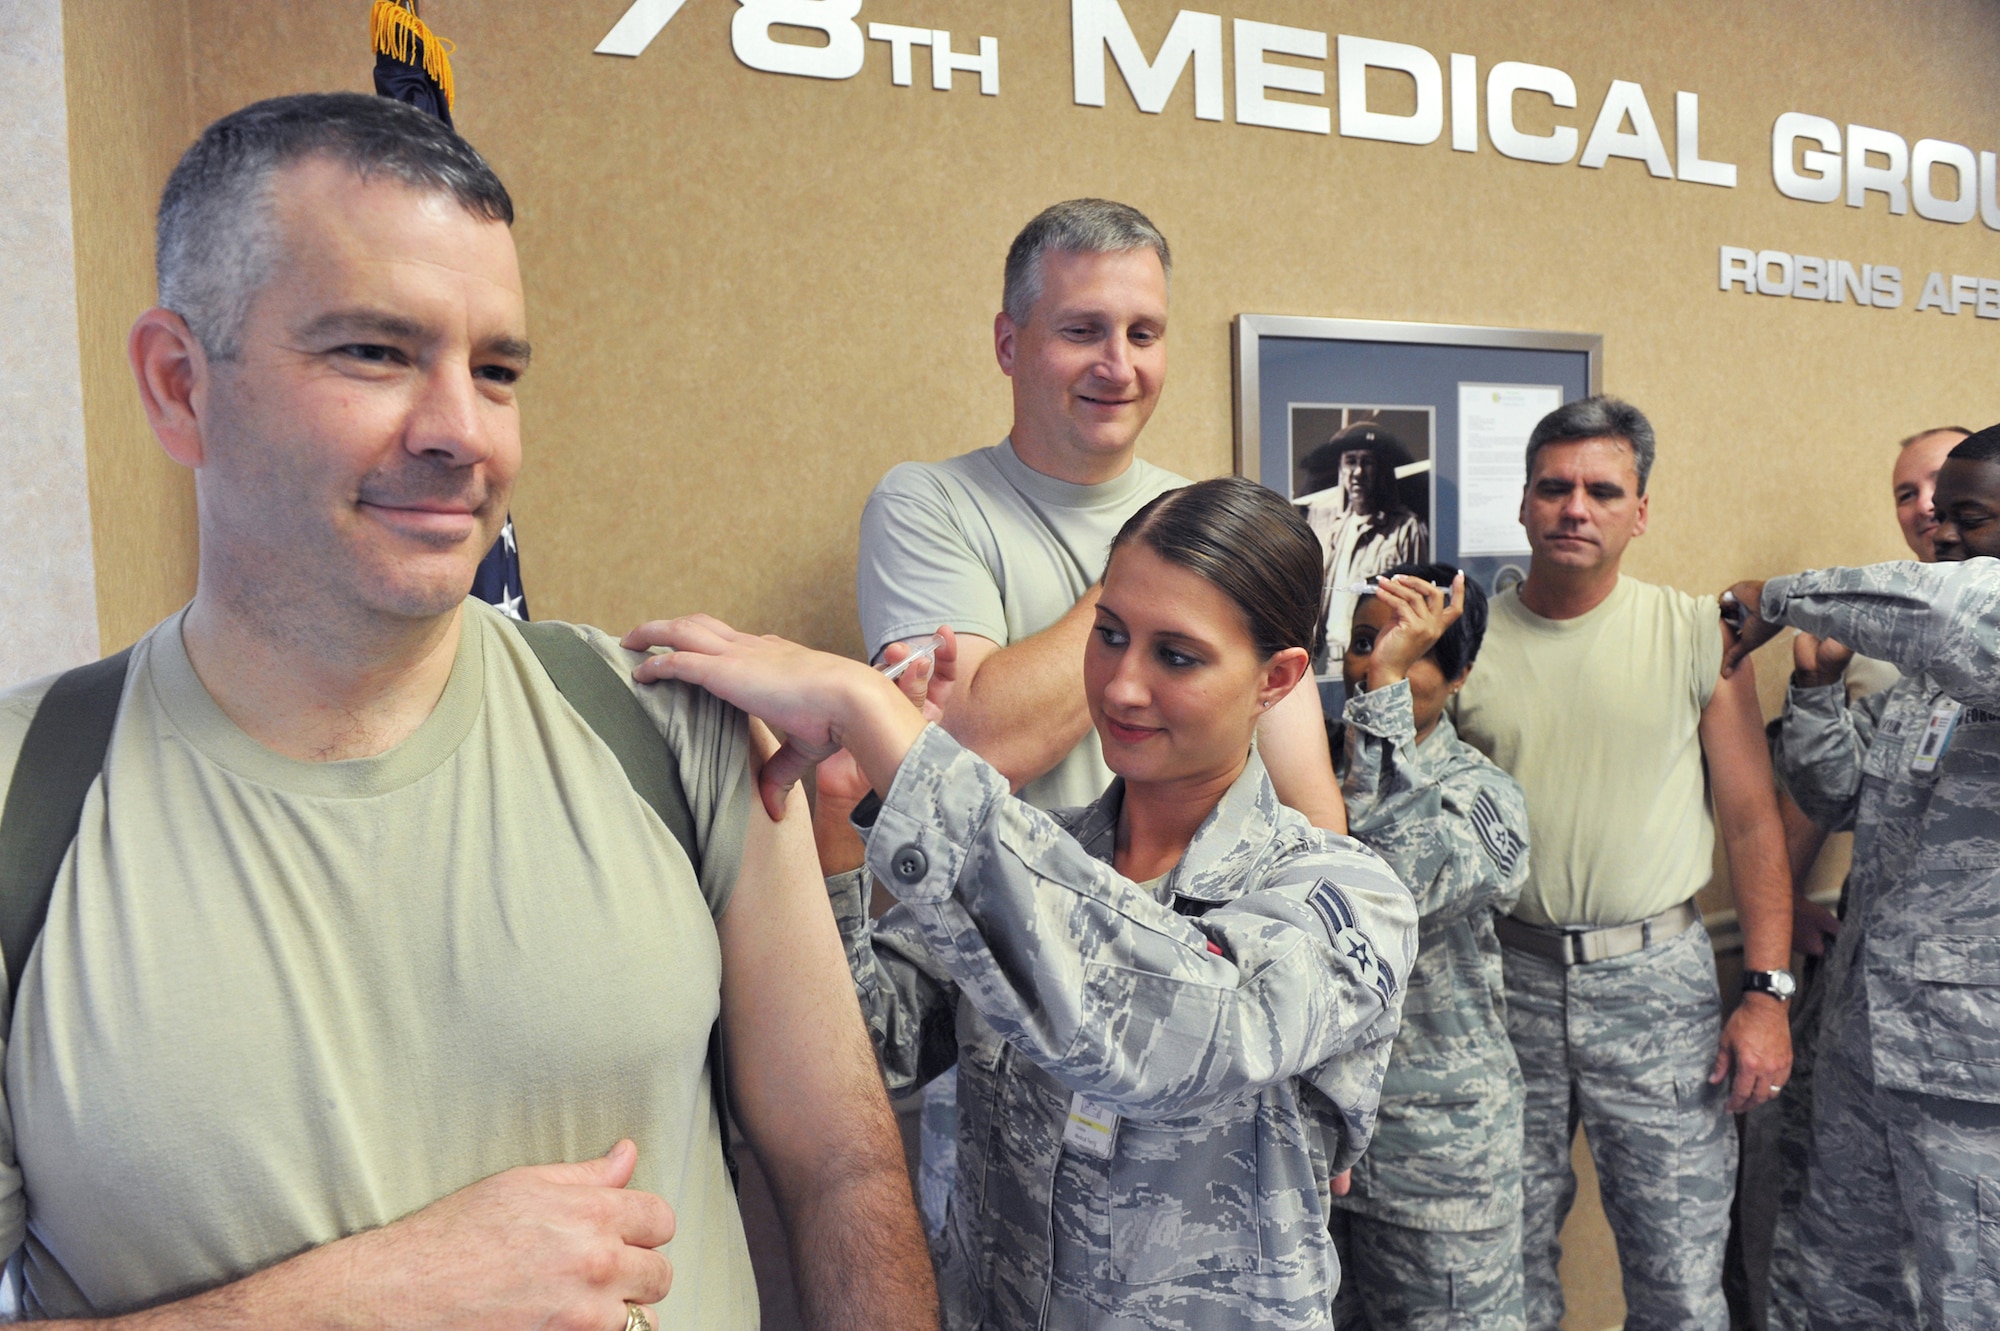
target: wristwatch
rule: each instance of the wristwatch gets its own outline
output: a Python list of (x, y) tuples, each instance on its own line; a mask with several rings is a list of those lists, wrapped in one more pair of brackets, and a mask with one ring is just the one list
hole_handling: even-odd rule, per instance
[(1789, 970), (1747, 970), (1742, 973), (1741, 988), (1744, 993), (1759, 992), (1768, 994), (1781, 1002), (1789, 1001), (1795, 994), (1797, 987), (1795, 979)]

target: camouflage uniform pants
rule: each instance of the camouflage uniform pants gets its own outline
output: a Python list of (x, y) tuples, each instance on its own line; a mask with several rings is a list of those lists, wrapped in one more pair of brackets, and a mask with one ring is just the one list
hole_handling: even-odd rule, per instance
[(1849, 1050), (1824, 1050), (1817, 1074), (1808, 1204), (1801, 1217), (1810, 1325), (1817, 1331), (1952, 1331), (2000, 1326), (2000, 1106), (1877, 1088)]
[(1336, 1331), (1523, 1331), (1519, 1221), (1481, 1231), (1425, 1231), (1336, 1208), (1330, 1224), (1342, 1274), (1333, 1309)]
[(1624, 957), (1567, 967), (1510, 949), (1504, 953), (1509, 1029), (1525, 1079), (1523, 1260), (1527, 1325), (1535, 1331), (1555, 1331), (1565, 1310), (1559, 1280), (1560, 1232), (1577, 1192), (1569, 1150), (1580, 1122), (1585, 1129), (1620, 1258), (1627, 1311), (1625, 1331), (1727, 1331), (1729, 1321), (1721, 1281), (1736, 1163), (1736, 1138), (1724, 1087), (1708, 1085), (1720, 1035), (1720, 1003), (1712, 947), (1699, 921), (1677, 937)]

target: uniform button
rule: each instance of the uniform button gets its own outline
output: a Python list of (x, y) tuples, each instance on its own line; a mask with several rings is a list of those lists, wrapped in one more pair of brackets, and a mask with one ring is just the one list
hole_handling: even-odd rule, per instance
[(928, 858), (920, 848), (912, 845), (899, 848), (892, 861), (892, 872), (899, 882), (913, 884), (924, 878), (928, 871)]

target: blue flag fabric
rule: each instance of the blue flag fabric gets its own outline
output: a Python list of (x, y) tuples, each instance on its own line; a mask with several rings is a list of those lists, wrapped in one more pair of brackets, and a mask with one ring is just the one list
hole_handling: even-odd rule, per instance
[(524, 621), (530, 618), (521, 577), (514, 525), (510, 515), (502, 530), (499, 539), (482, 560), (476, 572), (471, 592), (476, 597), (491, 604), (510, 617)]

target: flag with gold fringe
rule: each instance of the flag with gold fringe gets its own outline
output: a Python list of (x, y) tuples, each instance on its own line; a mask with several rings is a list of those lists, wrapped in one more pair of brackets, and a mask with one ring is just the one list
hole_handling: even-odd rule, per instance
[(377, 93), (416, 106), (452, 126), (455, 91), (449, 57), (454, 45), (433, 33), (419, 15), (416, 0), (375, 0), (370, 15), (371, 42), (376, 55), (374, 78)]

